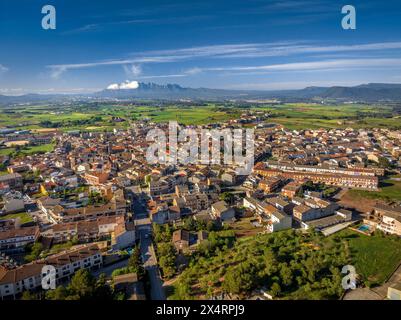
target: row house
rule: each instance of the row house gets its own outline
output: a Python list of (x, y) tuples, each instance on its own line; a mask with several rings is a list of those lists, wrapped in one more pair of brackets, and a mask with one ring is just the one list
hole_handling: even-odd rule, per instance
[(36, 226), (32, 227), (19, 227), (13, 226), (15, 227), (6, 230), (0, 231), (0, 252), (13, 252), (24, 251), (25, 246), (29, 244), (34, 243), (39, 238), (40, 234), (39, 227)]
[(93, 220), (100, 217), (107, 216), (125, 216), (127, 210), (127, 206), (125, 201), (117, 200), (114, 196), (108, 203), (101, 205), (90, 205), (85, 207), (75, 208), (66, 208), (61, 205), (55, 201), (54, 202), (50, 201), (38, 201), (38, 207), (47, 215), (48, 219), (54, 223), (63, 223), (76, 221), (83, 220)]
[(71, 278), (74, 273), (80, 269), (99, 269), (102, 265), (102, 257), (98, 246), (94, 244), (77, 246), (70, 250), (59, 253), (40, 260), (11, 269), (0, 266), (0, 297), (3, 299), (14, 299), (24, 291), (29, 290), (39, 290), (42, 286), (42, 279), (48, 274), (42, 269), (46, 266), (53, 266), (55, 269), (56, 284), (59, 284)]
[(269, 232), (273, 232), (288, 229), (292, 227), (292, 220), (291, 216), (287, 214), (283, 211), (272, 205), (258, 200), (252, 197), (245, 197), (243, 200), (243, 205), (244, 207), (252, 210), (260, 217), (262, 221), (266, 222), (266, 227)]
[(4, 184), (8, 186), (11, 189), (21, 190), (23, 186), (23, 181), (22, 176), (18, 173), (8, 173), (10, 174), (1, 175), (0, 178), (0, 184)]
[(302, 183), (297, 181), (291, 181), (291, 182), (284, 186), (281, 190), (281, 194), (285, 197), (291, 198), (295, 197), (297, 193), (301, 191), (302, 187)]
[(175, 197), (173, 201), (174, 206), (176, 206), (182, 208), (188, 208), (194, 213), (207, 209), (209, 206), (209, 200), (207, 195), (202, 193), (199, 193), (195, 194), (187, 194), (179, 198), (180, 197)]
[(340, 207), (335, 203), (334, 203), (320, 199), (304, 199), (294, 198), (293, 203), (297, 205), (293, 209), (293, 217), (299, 221), (303, 222), (306, 221), (317, 219), (331, 215)]
[(267, 177), (267, 178), (260, 181), (258, 185), (258, 188), (262, 190), (266, 193), (270, 193), (275, 191), (282, 185), (283, 181), (281, 177), (279, 176), (274, 176), (270, 177)]
[(52, 238), (54, 243), (60, 243), (68, 241), (76, 237), (79, 242), (91, 242), (103, 239), (109, 236), (112, 241), (112, 247), (124, 248), (135, 243), (135, 231), (130, 222), (126, 222), (124, 216), (113, 216), (109, 217), (102, 217), (92, 221), (81, 221), (57, 224), (53, 226), (41, 235)]
[(310, 180), (315, 183), (323, 183), (334, 186), (356, 188), (372, 190), (378, 190), (378, 177), (374, 176), (358, 175), (353, 175), (337, 174), (312, 173), (301, 171), (291, 171), (293, 172), (278, 170), (280, 169), (258, 169), (253, 172), (264, 177), (268, 177), (281, 176), (287, 179), (290, 179), (298, 181)]

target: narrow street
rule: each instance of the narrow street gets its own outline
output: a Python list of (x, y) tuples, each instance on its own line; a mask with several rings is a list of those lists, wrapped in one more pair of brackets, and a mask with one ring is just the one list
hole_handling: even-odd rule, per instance
[(140, 248), (142, 259), (144, 264), (144, 268), (148, 271), (149, 278), (151, 286), (151, 296), (152, 300), (166, 300), (166, 298), (163, 286), (163, 282), (161, 278), (159, 269), (157, 264), (157, 260), (151, 238), (152, 231), (151, 227), (151, 223), (147, 212), (145, 207), (141, 203), (135, 202), (133, 208), (135, 215), (135, 221), (136, 229), (139, 235), (140, 241)]

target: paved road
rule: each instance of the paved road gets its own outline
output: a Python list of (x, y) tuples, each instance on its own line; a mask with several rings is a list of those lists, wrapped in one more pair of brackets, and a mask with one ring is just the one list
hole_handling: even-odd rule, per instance
[(148, 272), (151, 288), (151, 296), (152, 300), (166, 300), (166, 298), (163, 286), (163, 282), (161, 278), (159, 269), (157, 263), (156, 255), (154, 249), (151, 238), (151, 233), (152, 233), (150, 220), (148, 216), (148, 213), (145, 207), (137, 202), (133, 207), (135, 220), (136, 229), (139, 235), (140, 239), (140, 246), (141, 254), (144, 265), (144, 267)]
[(101, 273), (105, 273), (107, 277), (111, 277), (111, 275), (114, 270), (126, 267), (128, 263), (128, 259), (125, 259), (123, 260), (108, 266), (102, 268), (98, 270), (92, 271), (92, 274), (96, 277), (98, 277)]
[(149, 235), (151, 233), (150, 228), (150, 224), (148, 225), (145, 224), (137, 227), (140, 234), (141, 243), (140, 247), (143, 263), (144, 261), (144, 267), (148, 272), (150, 282), (151, 286), (151, 296), (152, 300), (166, 300), (163, 284), (158, 267), (155, 253), (152, 242), (149, 236), (147, 239), (145, 235)]

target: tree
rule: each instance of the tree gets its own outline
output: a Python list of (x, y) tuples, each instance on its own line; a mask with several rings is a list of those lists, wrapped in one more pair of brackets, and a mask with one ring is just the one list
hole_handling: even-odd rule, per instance
[(171, 240), (172, 234), (173, 232), (172, 227), (167, 224), (165, 225), (161, 225), (154, 223), (153, 224), (153, 233), (155, 242), (167, 242)]
[(254, 269), (252, 265), (246, 264), (241, 264), (240, 266), (227, 271), (222, 285), (225, 291), (234, 294), (238, 294), (249, 291), (252, 289), (254, 281)]
[(281, 279), (283, 284), (287, 286), (289, 286), (292, 284), (293, 276), (292, 271), (286, 264), (282, 264), (281, 266), (280, 273)]
[(40, 255), (43, 250), (43, 246), (40, 242), (36, 242), (29, 248), (28, 246), (29, 253), (24, 257), (25, 261), (30, 262), (35, 260), (39, 258)]
[(67, 289), (63, 286), (59, 286), (54, 290), (50, 290), (46, 292), (46, 294), (45, 298), (48, 300), (65, 300), (68, 295)]
[(175, 259), (176, 261), (176, 251), (174, 246), (170, 243), (161, 243), (157, 245), (159, 260), (159, 264), (162, 270), (164, 276), (168, 278), (172, 277), (175, 274), (176, 270)]
[(110, 288), (106, 282), (106, 278), (105, 274), (101, 274), (97, 280), (95, 278), (88, 270), (84, 269), (79, 269), (72, 278), (70, 284), (66, 287), (62, 286), (58, 286), (55, 290), (50, 290), (46, 292), (46, 299), (49, 300), (108, 300), (113, 298), (113, 294)]
[(227, 270), (227, 272), (224, 278), (224, 280), (222, 284), (223, 289), (227, 292), (233, 294), (239, 294), (241, 291), (241, 281), (239, 273), (237, 269), (230, 269), (232, 270)]
[(113, 297), (112, 291), (106, 282), (106, 276), (103, 272), (99, 277), (95, 284), (94, 293), (94, 299), (97, 300), (111, 300)]
[(139, 278), (143, 276), (144, 274), (144, 269), (142, 264), (142, 260), (140, 250), (138, 246), (135, 246), (133, 249), (132, 253), (128, 261), (128, 266), (131, 272), (135, 272), (138, 276)]
[(183, 229), (185, 229), (191, 231), (196, 231), (197, 229), (197, 223), (192, 216), (185, 218), (184, 221)]
[(387, 158), (383, 157), (380, 157), (378, 163), (380, 167), (386, 169), (390, 169), (392, 166), (390, 162)]
[(88, 270), (84, 269), (79, 269), (72, 278), (70, 283), (68, 287), (67, 288), (70, 293), (70, 295), (75, 295), (79, 296), (80, 299), (88, 299), (92, 297), (94, 293), (95, 285), (95, 280), (94, 278)]
[(226, 202), (231, 205), (233, 202), (235, 197), (232, 193), (228, 192), (223, 192), (220, 196), (220, 200), (222, 200)]
[(281, 292), (281, 288), (279, 284), (276, 282), (274, 282), (271, 287), (271, 293), (273, 297), (277, 297)]
[(22, 295), (21, 300), (38, 300), (36, 296), (36, 295), (29, 291), (24, 291)]

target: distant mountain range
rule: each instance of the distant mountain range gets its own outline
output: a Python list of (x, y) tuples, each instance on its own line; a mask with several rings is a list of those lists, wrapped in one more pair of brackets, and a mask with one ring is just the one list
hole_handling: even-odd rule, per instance
[(91, 94), (83, 95), (43, 94), (29, 94), (18, 96), (8, 96), (0, 95), (0, 105), (7, 105), (28, 103), (47, 102), (54, 103), (75, 100), (88, 101), (108, 99), (134, 100), (136, 99), (159, 100), (180, 100), (184, 99), (197, 100), (224, 100), (228, 99), (241, 100), (272, 99), (277, 99), (285, 101), (314, 100), (329, 100), (348, 101), (369, 102), (392, 101), (401, 102), (401, 84), (370, 83), (351, 87), (338, 86), (326, 87), (307, 87), (303, 89), (295, 90), (268, 91), (254, 90), (232, 90), (201, 88), (189, 88), (174, 84), (161, 85), (153, 83), (138, 83), (137, 89), (107, 89)]

